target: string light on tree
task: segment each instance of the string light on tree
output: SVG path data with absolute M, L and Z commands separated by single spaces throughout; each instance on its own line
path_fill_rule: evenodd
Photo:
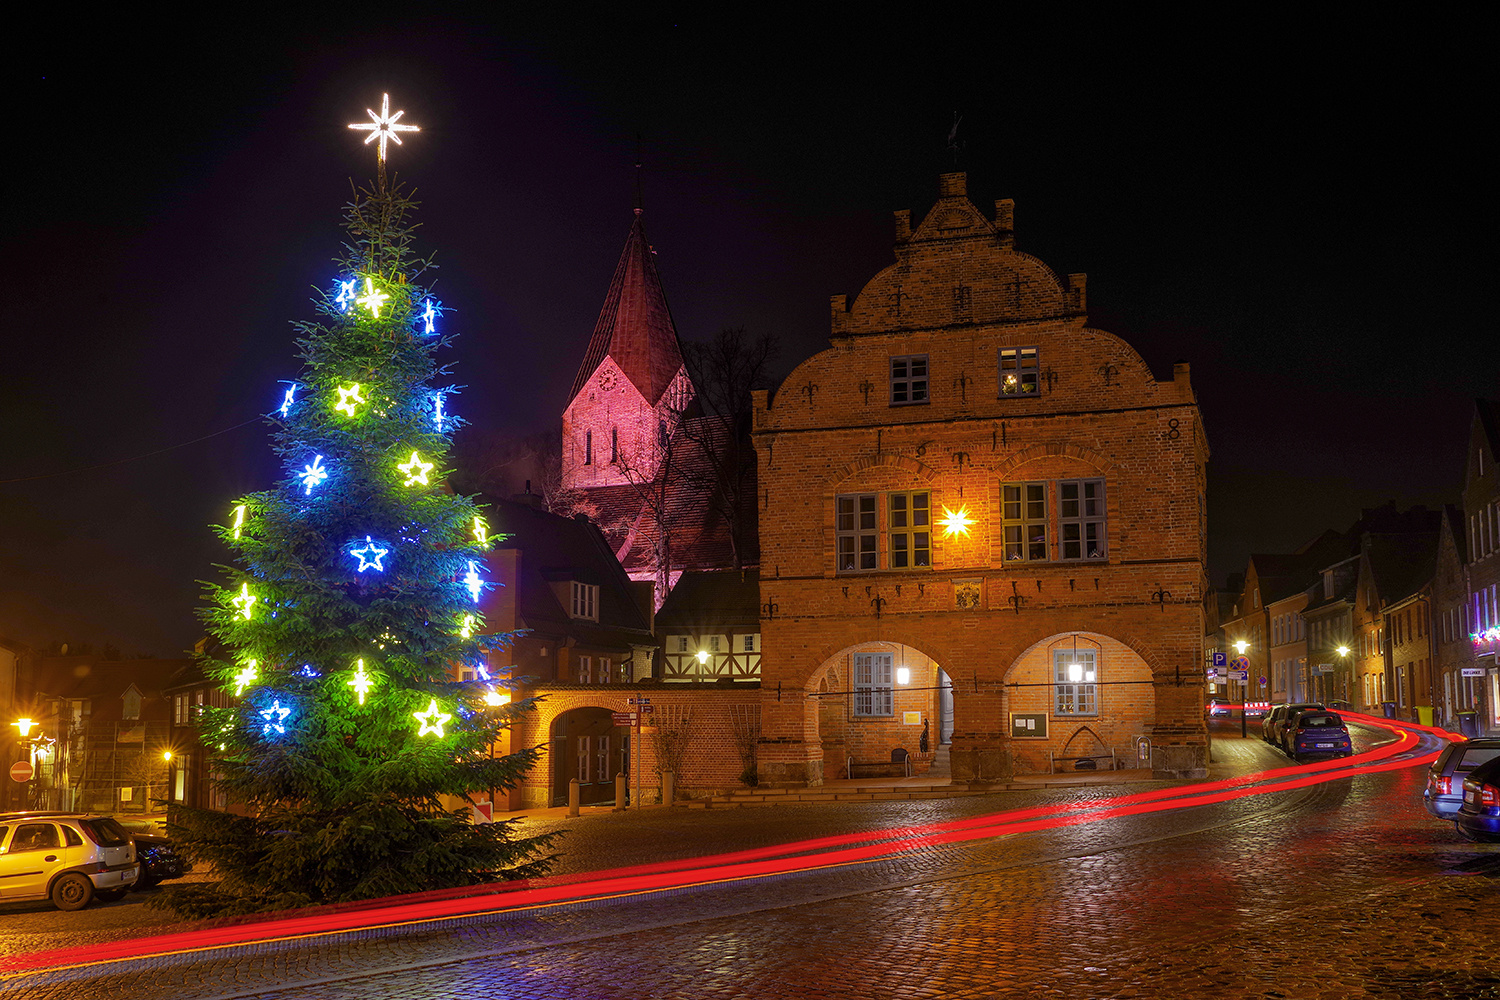
M 421 485 L 429 485 L 428 475 L 434 467 L 434 463 L 421 461 L 418 451 L 413 451 L 410 461 L 396 465 L 406 478 L 404 482 L 404 486 Z
M 464 639 L 468 639 L 472 637 L 476 623 L 476 619 L 474 615 L 465 615 L 460 628 L 460 636 Z
M 285 721 L 291 712 L 291 707 L 280 706 L 279 699 L 275 699 L 271 708 L 260 711 L 260 716 L 266 721 L 262 728 L 262 735 L 266 734 L 273 730 L 278 734 L 286 734 Z
M 943 516 L 940 522 L 943 525 L 946 537 L 951 538 L 960 536 L 967 537 L 975 520 L 970 517 L 967 506 L 962 506 L 956 511 L 951 510 L 945 505 L 943 509 Z
M 241 537 L 241 532 L 246 511 L 246 504 L 240 504 L 235 509 L 233 528 L 233 538 L 237 540 Z
M 437 431 L 442 432 L 445 418 L 444 407 L 444 396 L 440 393 L 434 397 L 435 423 Z
M 347 682 L 347 686 L 354 688 L 360 705 L 364 705 L 366 696 L 373 684 L 373 679 L 365 672 L 362 659 L 359 659 L 352 679 Z
M 335 405 L 335 409 L 345 412 L 348 416 L 353 417 L 357 406 L 366 401 L 360 393 L 360 385 L 356 383 L 347 388 L 340 387 L 336 390 L 340 397 L 339 402 Z
M 485 546 L 488 541 L 488 537 L 487 524 L 483 518 L 477 516 L 474 518 L 473 531 L 473 535 L 477 543 L 481 546 Z
M 452 715 L 441 711 L 434 698 L 426 711 L 412 713 L 421 725 L 418 736 L 424 736 L 430 733 L 441 738 L 445 735 L 443 727 L 452 719 Z
M 435 319 L 437 314 L 430 299 L 426 299 L 424 311 L 420 314 L 420 318 L 424 321 L 424 334 L 431 335 L 435 333 Z
M 358 303 L 367 307 L 370 311 L 373 318 L 378 318 L 381 304 L 391 296 L 376 289 L 371 278 L 367 276 L 365 280 L 366 288 L 366 294 L 358 299 Z
M 478 604 L 483 585 L 483 580 L 478 574 L 475 560 L 468 560 L 468 570 L 464 578 L 464 582 L 468 588 L 474 603 Z
M 350 305 L 356 301 L 356 290 L 357 278 L 346 280 L 339 280 L 339 294 L 335 297 L 335 301 L 340 307 L 340 312 L 347 313 Z
M 289 410 L 294 401 L 294 396 L 297 386 L 296 384 L 292 384 L 286 389 L 283 402 L 279 410 L 280 415 L 284 418 L 288 415 Z
M 249 593 L 248 588 L 248 583 L 242 583 L 241 593 L 231 600 L 231 604 L 235 606 L 241 616 L 246 620 L 250 620 L 252 615 L 251 609 L 257 601 L 258 597 Z
M 328 473 L 322 465 L 322 455 L 316 455 L 314 461 L 297 474 L 302 479 L 305 486 L 305 495 L 310 495 L 313 487 L 320 484 L 328 478 Z
M 353 123 L 348 126 L 351 130 L 367 131 L 371 133 L 365 140 L 366 146 L 378 139 L 378 163 L 382 168 L 387 157 L 387 141 L 393 141 L 398 145 L 403 144 L 398 133 L 420 131 L 419 126 L 400 124 L 399 119 L 404 115 L 404 111 L 398 111 L 393 115 L 389 112 L 389 94 L 382 94 L 382 112 L 378 115 L 372 110 L 366 109 L 372 122 L 364 123 Z
M 371 568 L 381 572 L 385 570 L 381 560 L 389 553 L 388 549 L 382 548 L 372 541 L 371 536 L 366 535 L 366 546 L 362 548 L 349 550 L 349 554 L 356 556 L 361 561 L 357 571 L 362 573 Z
M 234 693 L 236 697 L 241 696 L 246 689 L 258 679 L 258 660 L 249 660 L 246 665 L 235 677 L 235 688 Z

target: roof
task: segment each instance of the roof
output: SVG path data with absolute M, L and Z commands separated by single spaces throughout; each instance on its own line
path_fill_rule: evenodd
M 758 570 L 685 571 L 656 615 L 658 631 L 689 630 L 705 627 L 746 627 L 759 628 L 760 598 Z
M 34 666 L 32 689 L 38 697 L 72 699 L 119 697 L 133 684 L 144 693 L 158 693 L 172 684 L 172 678 L 193 661 L 182 659 L 161 659 L 147 658 L 118 661 L 105 660 L 92 655 L 71 656 L 41 656 Z
M 632 591 L 632 584 L 599 529 L 585 518 L 567 518 L 512 501 L 485 498 L 493 527 L 508 536 L 497 544 L 496 549 L 519 549 L 521 566 L 515 598 L 518 616 L 528 629 L 564 624 L 571 633 L 583 634 L 596 631 L 607 641 L 623 641 L 622 637 L 605 635 L 617 629 L 650 635 L 650 626 Z M 572 618 L 553 593 L 551 583 L 565 579 L 600 587 L 598 623 Z
M 570 405 L 606 357 L 611 357 L 650 405 L 656 406 L 684 364 L 681 348 L 655 263 L 654 252 L 644 235 L 641 209 L 635 209 L 636 214 L 583 361 L 567 400 Z
M 1366 536 L 1365 545 L 1366 555 L 1378 594 L 1386 603 L 1394 603 L 1414 594 L 1431 581 L 1435 569 L 1437 550 L 1437 532 L 1411 532 L 1395 534 L 1371 534 Z

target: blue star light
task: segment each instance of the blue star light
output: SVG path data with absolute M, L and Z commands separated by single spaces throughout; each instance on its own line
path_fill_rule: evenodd
M 334 301 L 340 306 L 340 311 L 347 313 L 349 308 L 356 300 L 356 285 L 357 279 L 352 279 L 338 282 L 340 290 Z
M 435 328 L 434 321 L 437 314 L 429 298 L 425 303 L 425 308 L 420 317 L 425 323 L 424 333 L 430 335 L 435 333 Z
M 297 474 L 302 479 L 305 486 L 305 495 L 310 495 L 313 487 L 320 484 L 328 478 L 328 473 L 322 465 L 322 455 L 316 455 L 313 463 L 306 466 L 303 471 Z
M 468 560 L 468 570 L 464 580 L 471 594 L 473 601 L 478 604 L 483 583 L 477 572 L 475 560 Z
M 371 568 L 383 572 L 384 568 L 380 561 L 388 554 L 389 549 L 381 548 L 372 541 L 371 536 L 367 535 L 365 548 L 348 550 L 350 554 L 355 556 L 361 561 L 357 571 L 362 573 Z
M 287 717 L 291 712 L 291 708 L 279 706 L 279 699 L 275 699 L 271 708 L 258 712 L 266 721 L 262 729 L 263 736 L 274 729 L 277 734 L 285 734 L 286 729 L 284 724 Z
M 443 429 L 443 425 L 445 417 L 444 408 L 444 400 L 442 395 L 438 394 L 435 398 L 434 404 L 435 408 L 435 420 L 436 428 L 440 433 Z
M 287 415 L 290 407 L 294 401 L 294 394 L 298 385 L 292 383 L 285 393 L 284 400 L 279 410 L 280 414 L 284 419 Z

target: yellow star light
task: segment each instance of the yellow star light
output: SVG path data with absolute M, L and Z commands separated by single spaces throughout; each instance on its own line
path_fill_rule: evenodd
M 371 122 L 348 124 L 351 130 L 369 131 L 370 135 L 365 140 L 366 146 L 378 138 L 378 162 L 383 163 L 387 157 L 387 141 L 393 141 L 398 144 L 403 144 L 397 133 L 420 131 L 420 127 L 398 123 L 405 111 L 398 111 L 393 115 L 389 112 L 389 94 L 382 94 L 382 111 L 378 116 L 373 110 L 367 109 Z
M 241 593 L 230 601 L 235 607 L 243 618 L 247 620 L 251 619 L 251 608 L 259 598 L 248 593 L 248 583 L 243 583 Z
M 366 277 L 366 295 L 355 300 L 370 309 L 373 318 L 378 318 L 380 305 L 391 296 L 376 289 L 371 278 Z
M 257 666 L 259 661 L 250 660 L 244 668 L 235 678 L 236 686 L 234 692 L 235 697 L 241 696 L 246 688 L 256 680 L 258 676 Z
M 443 726 L 452 719 L 451 715 L 441 711 L 437 705 L 436 700 L 432 698 L 428 710 L 411 714 L 422 724 L 418 735 L 422 736 L 430 733 L 440 738 L 444 736 Z
M 365 702 L 365 698 L 373 683 L 373 678 L 366 674 L 363 665 L 363 659 L 358 659 L 357 667 L 352 679 L 346 685 L 354 688 L 357 694 L 358 702 L 362 706 Z
M 421 460 L 417 451 L 413 451 L 410 460 L 406 463 L 398 464 L 397 467 L 406 477 L 403 485 L 410 486 L 418 484 L 429 485 L 428 475 L 434 467 L 434 463 L 425 462 Z
M 943 517 L 940 521 L 944 528 L 945 536 L 951 538 L 959 536 L 967 537 L 974 521 L 970 516 L 966 506 L 962 506 L 956 511 L 951 510 L 945 505 L 943 509 Z
M 360 395 L 360 385 L 356 383 L 348 388 L 341 387 L 336 390 L 340 397 L 340 401 L 335 405 L 335 409 L 343 411 L 350 417 L 354 416 L 357 405 L 364 403 L 365 399 Z
M 474 519 L 473 534 L 478 544 L 482 546 L 486 544 L 488 540 L 487 526 L 483 518 L 476 516 Z
M 241 536 L 241 532 L 246 511 L 246 505 L 242 504 L 235 507 L 234 529 L 233 536 L 237 541 Z
M 476 619 L 474 615 L 466 615 L 463 620 L 460 631 L 462 638 L 467 639 L 471 638 L 476 623 Z

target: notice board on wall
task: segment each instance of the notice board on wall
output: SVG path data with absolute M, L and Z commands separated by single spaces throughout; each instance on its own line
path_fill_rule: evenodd
M 1036 713 L 1011 713 L 1011 738 L 1016 739 L 1047 739 L 1047 729 L 1048 715 L 1045 711 Z

